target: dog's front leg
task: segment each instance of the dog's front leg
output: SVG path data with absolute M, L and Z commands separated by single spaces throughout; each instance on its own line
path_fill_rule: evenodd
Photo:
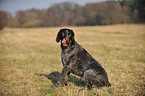
M 64 66 L 62 70 L 61 76 L 59 80 L 59 85 L 66 86 L 67 85 L 68 77 L 70 73 L 70 71 L 68 67 L 66 66 Z

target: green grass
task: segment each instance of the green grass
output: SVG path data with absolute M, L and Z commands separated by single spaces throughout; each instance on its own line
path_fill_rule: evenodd
M 51 81 L 44 76 L 40 76 L 34 75 L 36 73 L 49 75 L 52 72 L 57 71 L 61 72 L 62 66 L 60 56 L 60 45 L 55 42 L 56 35 L 61 27 L 39 28 L 24 29 L 24 28 L 19 29 L 17 28 L 6 28 L 0 32 L 0 95 L 8 96 L 9 95 L 17 96 L 18 95 L 22 96 L 26 95 L 35 96 L 41 95 L 40 96 L 48 95 L 46 96 L 93 96 L 95 95 L 102 96 L 114 95 L 129 96 L 141 96 L 145 95 L 145 34 L 145 25 L 133 25 L 122 25 L 100 26 L 71 27 L 75 33 L 75 38 L 77 42 L 81 45 L 97 60 L 98 60 L 108 73 L 109 80 L 112 86 L 110 87 L 104 87 L 99 89 L 95 88 L 93 90 L 87 91 L 87 89 L 84 85 L 82 80 L 77 76 L 71 75 L 69 78 L 68 86 L 62 87 L 55 87 Z

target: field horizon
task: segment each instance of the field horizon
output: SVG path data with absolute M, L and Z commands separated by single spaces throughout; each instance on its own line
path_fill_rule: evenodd
M 10 95 L 15 96 L 22 96 L 26 95 L 35 96 L 81 96 L 119 96 L 145 96 L 145 24 L 118 24 L 118 25 L 96 26 L 71 26 L 57 27 L 35 28 L 6 28 L 0 31 L 0 67 L 1 65 L 0 72 L 0 96 L 6 96 Z M 58 32 L 61 28 L 70 28 L 74 31 L 75 35 L 75 40 L 83 47 L 103 66 L 106 71 L 108 75 L 109 80 L 111 84 L 111 87 L 94 88 L 88 91 L 83 80 L 79 77 L 72 74 L 69 78 L 68 86 L 62 87 L 56 87 L 53 81 L 47 78 L 48 75 L 53 72 L 61 72 L 62 68 L 62 65 L 60 57 L 61 50 L 60 47 L 60 43 L 56 43 L 55 39 Z

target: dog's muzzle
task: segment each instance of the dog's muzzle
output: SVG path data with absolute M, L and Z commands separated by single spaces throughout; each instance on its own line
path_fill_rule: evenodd
M 62 45 L 66 47 L 67 45 L 68 47 L 69 39 L 70 38 L 65 37 L 67 38 L 63 38 L 62 43 Z

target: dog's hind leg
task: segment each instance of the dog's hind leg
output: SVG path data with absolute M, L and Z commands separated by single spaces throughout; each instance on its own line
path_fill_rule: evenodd
M 84 77 L 87 84 L 88 89 L 91 89 L 93 86 L 94 85 L 98 87 L 101 87 L 107 85 L 107 80 L 103 77 L 104 76 L 98 73 L 93 69 L 88 69 L 90 70 L 86 70 L 84 73 L 84 76 L 82 77 Z

